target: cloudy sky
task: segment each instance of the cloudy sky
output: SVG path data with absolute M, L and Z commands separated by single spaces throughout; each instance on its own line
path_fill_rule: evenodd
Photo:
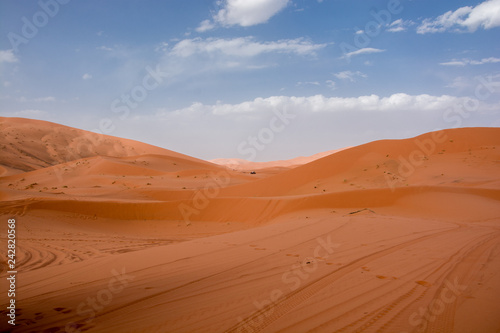
M 30 1 L 5 0 L 0 2 L 0 115 L 48 120 L 79 128 L 142 141 L 204 159 L 231 157 L 261 161 L 292 158 L 381 139 L 404 138 L 443 128 L 474 126 L 500 126 L 500 0 L 475 1 L 453 0 L 229 0 L 167 1 L 145 0 L 52 0 Z

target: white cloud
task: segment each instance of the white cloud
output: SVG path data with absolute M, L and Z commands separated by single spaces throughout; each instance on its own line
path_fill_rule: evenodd
M 211 21 L 207 19 L 207 20 L 202 21 L 199 26 L 196 30 L 198 32 L 203 32 L 214 29 L 215 28 L 215 24 Z
M 83 80 L 88 80 L 92 78 L 92 75 L 87 73 L 85 73 L 82 77 Z
M 417 33 L 421 34 L 443 32 L 447 31 L 462 32 L 475 32 L 478 28 L 489 29 L 500 26 L 500 0 L 487 0 L 474 7 L 469 6 L 461 7 L 454 11 L 449 11 L 440 16 L 435 19 L 425 19 L 417 29 Z
M 216 3 L 222 7 L 217 12 L 212 15 L 212 19 L 207 19 L 201 22 L 199 26 L 196 29 L 197 32 L 205 32 L 213 29 L 218 25 L 225 27 L 238 26 L 246 27 L 265 23 L 272 17 L 285 8 L 290 2 L 290 0 L 220 0 Z
M 367 78 L 367 75 L 359 71 L 354 72 L 350 71 L 343 71 L 341 72 L 332 74 L 337 78 L 343 80 L 348 80 L 352 82 L 355 82 L 357 77 L 363 78 Z
M 473 65 L 480 65 L 490 63 L 496 63 L 500 62 L 500 58 L 491 57 L 489 58 L 484 58 L 478 61 L 474 60 L 472 60 L 469 62 Z
M 408 26 L 410 26 L 414 24 L 415 23 L 410 20 L 408 20 L 398 19 L 388 25 L 387 31 L 392 32 L 401 32 L 406 31 Z
M 462 67 L 468 65 L 481 65 L 491 63 L 498 63 L 500 62 L 500 58 L 490 57 L 488 58 L 484 58 L 480 60 L 463 59 L 459 60 L 454 60 L 447 62 L 440 63 L 440 65 L 447 66 L 458 66 Z
M 297 82 L 296 86 L 308 85 L 312 85 L 319 86 L 321 85 L 319 82 L 315 81 L 313 81 L 299 82 L 301 81 Z
M 225 39 L 221 38 L 201 38 L 185 39 L 178 42 L 164 54 L 161 67 L 179 79 L 185 79 L 202 73 L 223 70 L 253 70 L 271 67 L 280 65 L 277 58 L 284 55 L 307 56 L 312 58 L 316 57 L 316 52 L 326 47 L 329 44 L 316 44 L 303 38 L 264 42 L 258 41 L 251 36 Z
M 489 29 L 500 26 L 500 0 L 489 0 L 491 1 L 486 1 L 480 4 L 473 9 L 468 17 L 463 24 L 468 27 L 470 31 L 474 31 L 481 27 L 485 29 Z
M 440 63 L 440 65 L 447 66 L 465 66 L 467 63 L 463 61 L 459 60 L 452 60 L 452 61 Z
M 214 21 L 224 26 L 230 26 L 237 25 L 245 27 L 265 23 L 273 16 L 275 15 L 287 6 L 290 0 L 255 0 L 251 1 L 245 0 L 225 0 L 221 9 L 213 17 Z
M 18 59 L 13 52 L 13 50 L 0 50 L 0 63 L 7 62 L 7 63 L 11 63 L 18 62 Z
M 383 112 L 407 112 L 444 111 L 448 108 L 458 104 L 463 104 L 471 100 L 471 98 L 465 97 L 458 97 L 446 95 L 438 96 L 434 96 L 426 94 L 418 95 L 410 95 L 403 93 L 398 93 L 387 97 L 379 97 L 378 95 L 362 96 L 349 98 L 341 97 L 326 97 L 322 95 L 317 95 L 306 97 L 284 96 L 274 96 L 266 98 L 257 98 L 253 100 L 237 104 L 227 104 L 219 103 L 211 105 L 207 105 L 200 103 L 193 103 L 191 106 L 171 112 L 164 112 L 163 115 L 202 114 L 223 115 L 257 113 L 265 115 L 273 111 L 286 109 L 296 113 L 327 112 L 353 112 L 360 111 Z M 334 81 L 327 81 L 327 83 L 331 83 L 335 86 Z
M 258 42 L 252 37 L 241 37 L 237 38 L 229 39 L 210 38 L 204 39 L 200 38 L 186 39 L 179 42 L 174 46 L 169 54 L 184 58 L 197 54 L 221 54 L 229 56 L 244 57 L 253 57 L 265 53 L 292 53 L 300 55 L 314 55 L 315 51 L 324 48 L 327 44 L 315 44 L 301 38 L 289 40 L 281 40 L 273 42 Z
M 347 53 L 346 53 L 344 57 L 349 58 L 353 56 L 355 56 L 363 54 L 377 53 L 384 52 L 385 50 L 374 48 L 363 48 Z
M 36 102 L 54 102 L 56 100 L 55 97 L 51 96 L 46 96 L 48 97 L 44 97 L 36 98 L 33 100 Z

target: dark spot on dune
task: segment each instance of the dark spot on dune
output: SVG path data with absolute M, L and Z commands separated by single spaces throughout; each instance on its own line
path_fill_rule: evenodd
M 45 333 L 50 333 L 61 332 L 61 329 L 58 327 L 53 327 L 46 329 L 42 332 Z

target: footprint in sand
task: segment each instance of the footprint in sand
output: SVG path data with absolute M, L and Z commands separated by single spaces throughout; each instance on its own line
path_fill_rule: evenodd
M 67 314 L 73 311 L 71 309 L 67 309 L 62 307 L 56 307 L 58 308 L 54 308 L 54 310 L 62 313 Z

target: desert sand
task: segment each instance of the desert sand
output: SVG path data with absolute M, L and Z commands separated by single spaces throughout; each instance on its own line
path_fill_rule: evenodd
M 403 140 L 384 140 L 295 160 L 264 163 L 251 163 L 232 159 L 205 161 L 131 140 L 95 134 L 47 122 L 17 118 L 0 118 L 0 178 L 1 296 L 1 331 L 24 332 L 401 332 L 500 332 L 500 141 L 500 128 L 466 128 L 442 130 Z M 16 327 L 6 323 L 7 219 L 16 219 L 17 310 Z

